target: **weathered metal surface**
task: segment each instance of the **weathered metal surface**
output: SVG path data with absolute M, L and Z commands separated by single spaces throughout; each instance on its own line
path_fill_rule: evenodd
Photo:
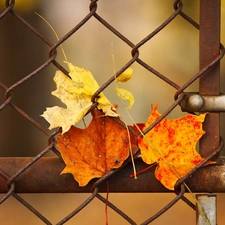
M 208 0 L 210 1 L 201 0 L 200 3 L 200 52 L 200 69 L 204 68 L 214 60 L 220 53 L 220 8 L 221 4 L 220 0 Z M 218 148 L 220 139 L 220 129 L 219 125 L 220 121 L 219 117 L 219 113 L 208 113 L 203 128 L 207 133 L 201 138 L 199 146 L 200 146 L 200 152 L 203 157 L 207 157 Z M 220 62 L 217 62 L 200 77 L 199 88 L 199 93 L 202 95 L 220 95 Z M 218 157 L 214 159 L 218 161 Z
M 15 189 L 16 193 L 85 193 L 90 192 L 94 181 L 90 182 L 86 187 L 79 187 L 77 183 L 70 174 L 59 175 L 65 166 L 63 162 L 58 158 L 50 158 L 46 157 L 39 160 L 20 175 L 16 179 L 13 183 L 15 184 Z M 110 192 L 169 192 L 154 176 L 154 168 L 153 168 L 142 174 L 138 175 L 138 179 L 130 178 L 130 175 L 133 171 L 132 166 L 128 165 L 109 178 Z M 190 178 L 186 182 L 192 192 L 225 192 L 225 166 L 223 161 L 221 165 L 210 165 L 202 168 L 198 171 Z M 2 168 L 10 176 L 11 176 L 31 161 L 33 158 L 0 158 L 0 169 Z M 0 193 L 7 193 L 7 182 L 4 178 L 0 176 Z M 147 167 L 146 166 L 139 157 L 135 163 L 138 171 Z M 106 182 L 104 181 L 98 185 L 100 192 L 106 192 Z
M 129 224 L 136 225 L 134 221 L 118 208 L 97 192 L 106 192 L 106 178 L 109 182 L 111 192 L 168 192 L 154 176 L 154 168 L 144 173 L 139 175 L 137 180 L 128 177 L 133 172 L 131 164 L 125 167 L 108 173 L 101 178 L 93 181 L 85 187 L 79 187 L 70 174 L 59 175 L 65 165 L 60 159 L 60 153 L 55 148 L 55 136 L 61 131 L 58 129 L 50 136 L 49 132 L 41 125 L 15 104 L 12 96 L 16 96 L 17 88 L 22 88 L 24 83 L 35 76 L 39 76 L 43 70 L 51 64 L 55 66 L 66 74 L 69 73 L 55 60 L 58 47 L 74 34 L 76 37 L 76 32 L 93 17 L 125 44 L 129 46 L 131 51 L 131 58 L 95 92 L 92 98 L 93 104 L 90 111 L 96 107 L 98 95 L 110 85 L 118 75 L 135 62 L 150 72 L 149 77 L 153 74 L 166 83 L 177 90 L 175 94 L 175 101 L 164 112 L 158 120 L 144 131 L 145 134 L 155 126 L 173 110 L 183 99 L 183 92 L 194 82 L 200 78 L 200 96 L 215 96 L 215 99 L 220 94 L 219 87 L 219 62 L 224 54 L 224 49 L 222 45 L 220 50 L 220 0 L 201 0 L 200 5 L 200 26 L 186 14 L 182 11 L 184 3 L 180 0 L 174 1 L 174 12 L 160 25 L 145 37 L 140 37 L 140 42 L 136 44 L 133 43 L 104 19 L 99 15 L 97 0 L 91 0 L 90 7 L 90 12 L 67 33 L 54 45 L 49 41 L 14 9 L 15 1 L 6 0 L 6 8 L 0 15 L 1 20 L 8 13 L 21 23 L 41 40 L 49 46 L 49 59 L 29 74 L 25 74 L 21 79 L 7 87 L 1 79 L 0 86 L 4 93 L 5 98 L 0 106 L 0 111 L 8 107 L 13 108 L 18 114 L 38 128 L 42 132 L 49 136 L 47 147 L 33 158 L 0 158 L 0 192 L 5 193 L 0 200 L 0 204 L 5 201 L 11 196 L 15 198 L 37 216 L 41 220 L 46 224 L 53 224 L 17 193 L 51 193 L 92 192 L 87 199 L 69 214 L 60 220 L 56 225 L 60 225 L 65 223 L 90 203 L 94 198 L 98 198 L 119 215 L 125 219 Z M 158 71 L 149 64 L 143 60 L 139 50 L 147 44 L 151 44 L 151 39 L 156 37 L 166 26 L 176 18 L 182 16 L 189 24 L 200 30 L 200 71 L 186 82 L 180 87 L 176 82 Z M 146 225 L 150 223 L 160 216 L 181 199 L 195 210 L 197 207 L 184 196 L 185 188 L 183 182 L 185 182 L 193 192 L 225 192 L 225 168 L 224 163 L 220 165 L 212 165 L 201 168 L 206 161 L 211 159 L 207 157 L 204 161 L 197 166 L 176 183 L 176 197 L 160 210 L 151 216 L 141 224 Z M 202 139 L 200 145 L 200 151 L 203 156 L 214 156 L 218 154 L 223 147 L 223 141 L 219 137 L 219 113 L 214 113 L 210 112 L 207 116 L 204 126 L 206 133 Z M 204 103 L 202 98 L 198 96 L 194 96 L 191 100 L 192 107 L 198 108 Z M 147 166 L 140 159 L 136 159 L 136 165 L 138 171 Z M 43 158 L 49 151 L 53 151 L 59 158 Z M 154 85 L 149 79 L 149 86 Z M 161 57 L 162 61 L 167 58 Z
M 217 225 L 217 218 L 216 199 L 216 195 L 212 194 L 197 194 L 196 197 L 198 204 L 196 204 L 197 208 L 196 213 L 196 217 L 197 225 L 204 225 L 208 224 L 213 225 Z
M 225 112 L 225 96 L 224 94 L 218 95 L 220 96 L 208 95 L 202 95 L 195 93 L 184 93 L 184 96 L 180 104 L 182 111 L 189 112 Z

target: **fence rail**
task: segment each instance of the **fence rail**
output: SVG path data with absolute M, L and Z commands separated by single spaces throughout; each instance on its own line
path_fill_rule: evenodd
M 223 46 L 220 42 L 220 18 L 221 2 L 218 0 L 200 1 L 200 27 L 196 22 L 183 12 L 183 2 L 179 0 L 174 1 L 174 11 L 162 24 L 136 44 L 133 43 L 98 14 L 98 5 L 102 1 L 91 0 L 89 7 L 90 12 L 71 30 L 66 34 L 54 45 L 26 20 L 14 10 L 15 1 L 6 1 L 6 7 L 0 14 L 0 22 L 4 22 L 4 18 L 9 14 L 13 15 L 15 19 L 19 21 L 42 41 L 49 46 L 49 59 L 39 67 L 10 86 L 9 87 L 0 80 L 0 87 L 4 94 L 4 99 L 0 106 L 0 114 L 5 108 L 10 107 L 15 110 L 18 114 L 38 128 L 41 132 L 48 136 L 49 140 L 49 145 L 35 157 L 16 158 L 14 157 L 6 158 L 4 157 L 0 158 L 0 193 L 4 193 L 0 201 L 2 203 L 12 196 L 24 205 L 46 224 L 51 224 L 51 222 L 21 197 L 17 193 L 90 193 L 89 198 L 83 202 L 80 206 L 56 224 L 64 224 L 86 206 L 96 197 L 124 218 L 130 224 L 137 224 L 131 218 L 101 195 L 98 193 L 107 192 L 107 180 L 110 180 L 110 192 L 170 192 L 156 180 L 154 174 L 154 168 L 142 174 L 137 181 L 129 177 L 131 169 L 130 159 L 127 160 L 121 168 L 111 171 L 106 175 L 99 179 L 95 179 L 82 189 L 69 175 L 60 175 L 64 165 L 58 151 L 55 147 L 55 137 L 60 133 L 60 129 L 56 129 L 52 134 L 44 127 L 31 117 L 13 102 L 13 94 L 16 89 L 35 76 L 37 76 L 44 69 L 52 64 L 67 74 L 69 73 L 56 61 L 57 51 L 58 47 L 73 35 L 93 17 L 96 19 L 121 40 L 131 48 L 131 58 L 120 70 L 98 89 L 92 98 L 93 102 L 93 106 L 91 110 L 97 105 L 95 102 L 96 97 L 114 81 L 116 77 L 135 62 L 174 88 L 174 101 L 168 109 L 164 111 L 161 117 L 144 132 L 146 133 L 156 125 L 184 100 L 184 91 L 195 81 L 199 79 L 199 95 L 220 96 L 220 61 L 224 54 L 224 50 Z M 199 29 L 200 37 L 200 67 L 199 72 L 186 82 L 180 86 L 174 81 L 157 71 L 150 65 L 141 59 L 139 48 L 144 46 L 150 40 L 163 30 L 169 23 L 177 18 L 179 15 L 197 29 Z M 186 190 L 184 184 L 185 181 L 193 192 L 225 192 L 225 171 L 224 158 L 220 157 L 220 152 L 223 147 L 223 141 L 220 135 L 220 112 L 209 112 L 204 123 L 204 130 L 206 130 L 206 135 L 200 140 L 200 153 L 206 159 L 184 177 L 177 182 L 175 188 L 176 197 L 158 212 L 142 223 L 142 225 L 151 223 L 153 221 L 174 205 L 177 201 L 182 200 L 195 210 L 197 206 L 184 196 Z M 136 166 L 139 171 L 145 166 L 140 159 L 136 159 Z M 218 164 L 205 167 L 201 167 L 211 159 L 216 160 Z M 51 158 L 43 157 L 49 152 L 54 152 L 59 158 Z
M 16 180 L 15 192 L 20 193 L 89 193 L 94 182 L 90 182 L 87 186 L 80 188 L 69 174 L 59 175 L 65 166 L 61 159 L 45 157 L 40 159 L 28 170 L 20 175 Z M 110 192 L 120 193 L 163 192 L 169 192 L 155 177 L 154 172 L 154 168 L 150 169 L 138 177 L 138 181 L 130 178 L 130 173 L 133 167 L 129 164 L 123 168 L 108 179 L 110 183 Z M 225 191 L 224 176 L 225 167 L 224 164 L 225 159 L 221 156 L 222 164 L 220 165 L 216 165 L 204 167 L 194 173 L 192 177 L 188 178 L 186 182 L 192 192 L 208 192 L 221 193 Z M 14 174 L 22 168 L 26 167 L 26 165 L 32 161 L 32 158 L 0 158 L 0 164 L 7 174 Z M 0 178 L 0 193 L 6 193 L 8 190 L 8 186 L 5 181 L 8 179 L 6 175 L 2 174 Z M 135 160 L 135 165 L 139 171 L 147 166 L 139 159 Z M 107 192 L 106 181 L 104 181 L 98 185 L 99 189 L 99 192 Z

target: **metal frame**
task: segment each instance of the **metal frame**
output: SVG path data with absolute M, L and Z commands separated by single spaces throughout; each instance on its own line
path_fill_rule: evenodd
M 86 206 L 96 197 L 104 203 L 105 203 L 119 214 L 130 224 L 136 224 L 131 218 L 98 193 L 107 191 L 107 180 L 110 180 L 110 192 L 169 192 L 154 177 L 154 172 L 153 168 L 139 176 L 138 181 L 129 178 L 130 164 L 130 158 L 125 162 L 123 167 L 112 171 L 101 178 L 93 181 L 84 188 L 80 188 L 73 180 L 71 175 L 59 175 L 64 166 L 59 153 L 55 146 L 55 136 L 60 133 L 60 128 L 51 134 L 43 127 L 15 104 L 13 102 L 12 94 L 15 89 L 34 76 L 52 63 L 66 74 L 68 73 L 56 60 L 57 48 L 72 35 L 76 33 L 90 18 L 94 17 L 101 23 L 131 48 L 131 59 L 114 75 L 96 91 L 92 98 L 93 104 L 92 111 L 98 103 L 94 102 L 98 95 L 114 81 L 123 71 L 136 62 L 171 86 L 175 89 L 174 97 L 175 101 L 171 105 L 162 115 L 162 116 L 143 132 L 148 132 L 172 111 L 176 107 L 184 101 L 187 94 L 183 91 L 195 81 L 199 79 L 199 94 L 204 99 L 209 95 L 215 97 L 220 96 L 220 61 L 224 54 L 224 49 L 222 44 L 220 44 L 220 0 L 200 0 L 200 26 L 182 11 L 183 5 L 181 0 L 174 1 L 174 12 L 156 29 L 136 44 L 133 43 L 101 17 L 97 12 L 98 5 L 96 0 L 92 0 L 89 7 L 90 11 L 85 18 L 80 21 L 73 29 L 63 36 L 61 40 L 54 45 L 37 30 L 33 26 L 14 10 L 14 1 L 6 1 L 6 8 L 0 15 L 0 21 L 9 13 L 10 13 L 34 34 L 49 46 L 49 59 L 34 71 L 9 87 L 0 82 L 0 88 L 4 90 L 5 96 L 5 100 L 0 106 L 0 111 L 7 107 L 11 107 L 24 118 L 37 127 L 38 129 L 49 137 L 49 145 L 39 154 L 32 158 L 0 158 L 0 193 L 6 193 L 0 200 L 0 204 L 8 199 L 8 197 L 13 196 L 30 210 L 46 224 L 52 223 L 16 193 L 71 193 L 69 192 L 85 193 L 90 192 L 90 197 L 76 209 L 56 224 L 63 224 L 75 215 Z M 188 81 L 180 86 L 153 68 L 141 59 L 138 49 L 146 43 L 178 16 L 181 16 L 192 25 L 196 28 L 200 30 L 200 71 Z M 177 182 L 175 186 L 175 191 L 176 197 L 161 210 L 141 224 L 149 224 L 175 204 L 177 201 L 182 200 L 195 210 L 196 210 L 198 219 L 198 211 L 194 203 L 190 202 L 184 195 L 187 190 L 185 189 L 184 182 L 188 185 L 193 192 L 225 192 L 225 169 L 224 160 L 218 156 L 223 146 L 223 141 L 220 137 L 219 124 L 219 118 L 220 112 L 209 112 L 203 126 L 207 134 L 200 140 L 200 153 L 206 159 L 184 177 Z M 53 151 L 59 158 L 47 158 L 43 157 L 50 151 Z M 145 166 L 140 159 L 136 159 L 136 165 L 138 170 Z M 202 166 L 210 160 L 215 160 L 217 164 L 204 167 Z M 198 225 L 205 224 L 199 220 Z M 202 205 L 206 203 L 201 200 Z

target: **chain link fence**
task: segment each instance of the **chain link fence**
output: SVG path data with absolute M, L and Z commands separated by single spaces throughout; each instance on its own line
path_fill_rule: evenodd
M 96 105 L 95 100 L 99 94 L 110 86 L 117 76 L 133 64 L 137 63 L 149 72 L 150 76 L 155 76 L 174 89 L 174 102 L 165 110 L 160 118 L 145 131 L 146 133 L 172 112 L 176 107 L 192 113 L 204 111 L 204 107 L 195 106 L 190 100 L 189 95 L 201 97 L 207 102 L 204 96 L 220 96 L 220 61 L 224 54 L 224 49 L 220 41 L 220 1 L 200 1 L 200 25 L 183 12 L 183 2 L 178 0 L 173 3 L 174 11 L 162 24 L 136 44 L 132 42 L 108 22 L 98 13 L 98 7 L 102 1 L 91 0 L 89 6 L 89 13 L 54 45 L 27 20 L 14 10 L 15 1 L 5 1 L 6 7 L 0 14 L 0 22 L 4 23 L 5 18 L 10 14 L 28 30 L 49 47 L 48 58 L 45 62 L 30 73 L 22 77 L 16 82 L 6 85 L 4 76 L 13 76 L 13 74 L 1 74 L 0 86 L 3 96 L 0 107 L 0 116 L 6 109 L 11 108 L 21 117 L 37 128 L 39 132 L 45 135 L 48 139 L 48 145 L 34 157 L 0 157 L 0 192 L 4 193 L 0 201 L 1 205 L 12 196 L 38 217 L 45 224 L 53 224 L 49 220 L 23 198 L 18 193 L 90 193 L 89 197 L 69 214 L 56 223 L 60 225 L 66 223 L 88 205 L 96 198 L 120 215 L 128 224 L 137 224 L 131 217 L 121 210 L 119 205 L 114 204 L 109 201 L 100 193 L 108 191 L 108 181 L 110 185 L 110 192 L 121 193 L 129 192 L 140 193 L 169 192 L 154 177 L 154 168 L 140 175 L 137 181 L 129 177 L 132 167 L 129 158 L 121 168 L 112 171 L 98 180 L 94 180 L 81 189 L 70 175 L 59 176 L 64 166 L 59 152 L 55 147 L 55 138 L 60 132 L 60 128 L 51 132 L 30 115 L 14 102 L 18 90 L 24 87 L 26 83 L 33 79 L 39 79 L 41 72 L 52 65 L 66 74 L 69 72 L 55 59 L 60 45 L 73 36 L 94 17 L 100 23 L 130 48 L 131 58 L 110 78 L 99 88 L 93 96 L 93 110 Z M 199 72 L 195 74 L 180 86 L 175 81 L 155 69 L 143 59 L 139 49 L 143 48 L 165 28 L 178 17 L 184 20 L 199 31 L 200 67 Z M 201 215 L 196 205 L 183 195 L 187 192 L 183 182 L 187 183 L 192 192 L 225 192 L 224 179 L 225 169 L 220 153 L 223 148 L 223 141 L 220 134 L 220 113 L 223 109 L 215 108 L 215 104 L 207 106 L 208 115 L 203 127 L 206 132 L 199 145 L 199 152 L 206 159 L 175 184 L 175 198 L 153 215 L 149 215 L 148 219 L 143 219 L 142 225 L 150 224 L 180 200 L 184 201 L 188 206 L 196 211 L 198 224 L 202 225 L 206 223 L 201 221 Z M 199 89 L 194 93 L 185 92 L 195 80 L 199 80 Z M 198 197 L 199 202 L 203 196 L 203 204 L 209 204 L 211 212 L 215 210 L 212 203 L 206 203 L 209 197 L 215 198 L 214 195 L 202 195 Z M 138 171 L 146 167 L 138 157 L 135 162 Z M 201 168 L 205 163 L 212 159 L 216 161 L 216 165 Z M 45 157 L 49 152 L 53 152 L 57 157 Z M 7 132 L 1 130 L 2 134 Z M 212 225 L 217 223 L 211 222 Z

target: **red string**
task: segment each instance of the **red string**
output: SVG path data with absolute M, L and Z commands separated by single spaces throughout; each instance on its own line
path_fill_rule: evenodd
M 106 183 L 107 187 L 106 199 L 105 206 L 105 213 L 106 225 L 109 225 L 108 216 L 108 205 L 109 191 L 109 183 L 108 179 Z

